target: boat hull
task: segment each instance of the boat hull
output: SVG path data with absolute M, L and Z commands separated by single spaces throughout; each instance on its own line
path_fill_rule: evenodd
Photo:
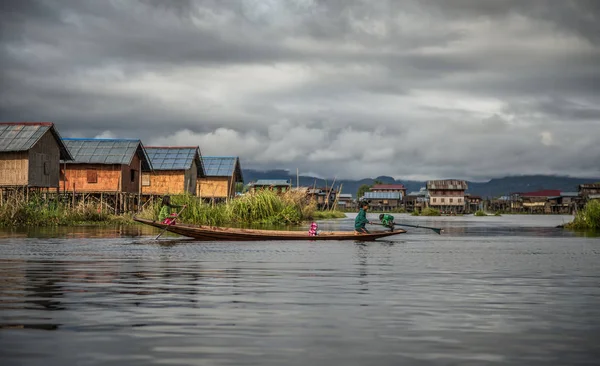
M 361 234 L 347 231 L 329 232 L 325 231 L 321 232 L 316 236 L 309 236 L 307 232 L 245 229 L 183 224 L 167 225 L 156 221 L 143 219 L 134 217 L 135 221 L 174 233 L 199 240 L 212 241 L 254 241 L 277 240 L 347 240 L 370 241 L 385 237 L 406 233 L 406 231 L 401 229 L 390 231 L 374 231 L 368 234 Z

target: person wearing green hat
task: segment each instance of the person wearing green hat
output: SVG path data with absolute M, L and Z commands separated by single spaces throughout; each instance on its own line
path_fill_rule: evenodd
M 366 228 L 365 226 L 367 223 L 370 224 L 372 223 L 366 218 L 366 214 L 369 207 L 368 201 L 367 203 L 366 201 L 361 204 L 361 207 L 358 214 L 355 219 L 355 232 L 360 233 L 364 233 L 368 234 L 369 232 Z
M 391 229 L 392 232 L 394 229 L 395 224 L 394 220 L 394 216 L 393 216 L 389 214 L 381 214 L 380 213 L 379 218 L 383 226 Z

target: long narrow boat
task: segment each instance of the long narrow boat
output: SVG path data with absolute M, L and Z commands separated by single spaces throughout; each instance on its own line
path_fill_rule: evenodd
M 219 240 L 228 241 L 253 241 L 276 240 L 350 240 L 369 241 L 385 237 L 406 233 L 405 230 L 399 229 L 392 231 L 373 231 L 368 234 L 359 234 L 352 231 L 320 231 L 317 236 L 309 236 L 308 232 L 246 229 L 196 225 L 178 223 L 173 225 L 168 225 L 155 221 L 133 217 L 135 221 L 174 233 L 185 236 L 201 240 L 215 241 Z

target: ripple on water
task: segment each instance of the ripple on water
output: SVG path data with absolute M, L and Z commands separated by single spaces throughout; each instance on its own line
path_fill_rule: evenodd
M 0 239 L 0 345 L 4 364 L 196 364 L 243 365 L 287 364 L 469 365 L 496 364 L 542 365 L 551 364 L 592 365 L 600 355 L 595 339 L 600 329 L 599 239 L 555 234 L 533 235 L 535 227 L 522 235 L 511 229 L 509 234 L 490 234 L 490 230 L 461 227 L 458 219 L 444 223 L 457 231 L 444 237 L 422 231 L 375 243 L 335 242 L 198 242 L 167 237 L 156 242 L 154 232 L 111 233 L 108 238 L 71 232 L 62 236 L 28 237 L 11 236 Z

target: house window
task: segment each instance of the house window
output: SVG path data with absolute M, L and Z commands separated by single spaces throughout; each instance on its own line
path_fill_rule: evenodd
M 433 202 L 436 203 L 437 199 L 435 198 L 433 198 Z
M 97 183 L 97 170 L 95 169 L 88 169 L 87 172 L 87 183 Z
M 142 186 L 150 186 L 150 175 L 147 173 L 143 174 L 142 175 Z
M 441 198 L 441 203 L 445 203 L 445 198 Z
M 461 203 L 462 201 L 462 199 L 460 198 L 458 198 L 458 203 Z
M 43 172 L 46 176 L 50 175 L 50 168 L 49 163 L 48 161 L 44 161 L 43 166 Z
M 450 198 L 449 201 L 451 203 L 453 203 L 453 198 Z
M 130 172 L 130 182 L 133 183 L 135 182 L 136 172 L 135 170 L 131 169 Z

